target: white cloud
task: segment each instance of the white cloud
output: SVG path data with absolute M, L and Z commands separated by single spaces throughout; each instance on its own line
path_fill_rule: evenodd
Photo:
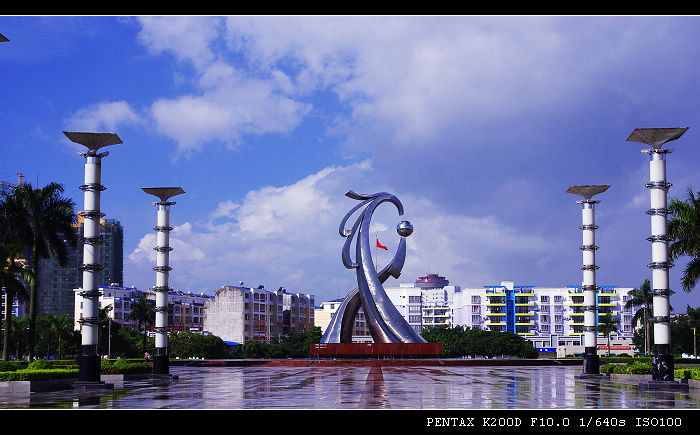
M 143 122 L 142 118 L 124 101 L 116 101 L 114 102 L 102 102 L 79 110 L 66 120 L 66 126 L 71 131 L 95 131 L 116 132 L 121 125 L 137 125 Z
M 181 60 L 191 62 L 197 66 L 205 65 L 214 59 L 215 55 L 210 46 L 218 34 L 219 18 L 215 17 L 180 16 L 168 16 L 158 17 L 147 16 L 138 18 L 142 28 L 138 35 L 141 42 L 148 48 L 151 53 L 156 54 L 166 51 L 171 53 Z
M 219 286 L 241 280 L 252 285 L 263 284 L 270 288 L 279 286 L 312 292 L 321 297 L 335 298 L 340 288 L 343 294 L 355 285 L 355 274 L 341 266 L 340 253 L 344 240 L 338 234 L 340 219 L 357 203 L 343 196 L 357 178 L 371 179 L 376 175 L 366 162 L 358 165 L 326 168 L 293 184 L 280 187 L 265 187 L 248 193 L 239 205 L 231 200 L 219 203 L 208 221 L 192 225 L 188 222 L 172 232 L 173 248 L 170 259 L 175 271 L 172 276 L 184 285 L 208 285 L 211 292 Z M 496 217 L 470 217 L 444 213 L 428 199 L 409 196 L 400 198 L 416 230 L 408 240 L 408 254 L 401 280 L 414 280 L 430 266 L 438 266 L 441 272 L 457 285 L 492 283 L 502 279 L 498 259 L 500 255 L 519 255 L 534 262 L 553 247 L 537 236 L 522 234 L 504 225 Z M 373 228 L 390 251 L 398 244 L 399 237 L 393 229 L 400 219 L 392 205 L 384 205 L 376 211 L 377 224 Z M 146 234 L 129 257 L 132 262 L 154 261 L 154 235 Z M 378 262 L 388 261 L 388 255 L 382 252 Z

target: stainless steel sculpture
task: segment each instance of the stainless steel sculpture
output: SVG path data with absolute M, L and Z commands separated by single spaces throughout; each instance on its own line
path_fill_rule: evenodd
M 600 201 L 592 200 L 593 196 L 607 190 L 611 185 L 582 185 L 569 187 L 567 193 L 575 194 L 583 197 L 583 201 L 576 201 L 582 205 L 582 224 L 580 228 L 583 232 L 583 244 L 579 247 L 583 252 L 583 264 L 580 268 L 583 272 L 583 282 L 581 287 L 584 297 L 583 303 L 584 317 L 584 343 L 585 349 L 583 357 L 583 375 L 599 375 L 599 360 L 597 352 L 596 320 L 597 316 L 597 307 L 596 298 L 598 288 L 596 284 L 596 271 L 598 267 L 595 263 L 595 251 L 599 248 L 595 244 L 595 230 L 599 227 L 595 224 L 594 205 Z
M 388 297 L 382 285 L 390 277 L 399 278 L 405 260 L 406 248 L 405 238 L 412 234 L 413 226 L 407 221 L 402 221 L 397 226 L 397 232 L 401 237 L 398 249 L 391 262 L 378 273 L 371 257 L 370 230 L 370 223 L 373 212 L 381 203 L 390 202 L 396 206 L 401 217 L 404 212 L 403 205 L 395 196 L 385 192 L 366 195 L 348 191 L 345 196 L 362 202 L 350 210 L 341 221 L 339 228 L 339 234 L 346 239 L 342 252 L 342 261 L 346 268 L 356 270 L 358 286 L 347 295 L 334 315 L 322 338 L 320 343 L 352 343 L 352 329 L 357 312 L 362 307 L 366 323 L 375 343 L 422 343 L 426 342 L 406 321 Z M 361 207 L 365 207 L 356 220 L 351 230 L 346 230 L 345 225 L 349 218 Z M 355 242 L 356 260 L 351 260 L 350 249 L 353 238 Z

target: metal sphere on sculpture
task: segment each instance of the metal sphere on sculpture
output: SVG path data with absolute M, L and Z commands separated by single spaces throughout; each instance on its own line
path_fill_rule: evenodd
M 402 237 L 407 237 L 411 235 L 413 231 L 413 227 L 411 223 L 408 221 L 401 221 L 397 226 L 397 233 Z

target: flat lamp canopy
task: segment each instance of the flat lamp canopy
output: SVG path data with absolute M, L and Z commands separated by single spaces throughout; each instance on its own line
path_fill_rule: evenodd
M 611 185 L 580 185 L 578 186 L 572 186 L 567 189 L 567 193 L 570 193 L 582 196 L 587 200 L 589 200 L 595 195 L 603 192 L 607 190 Z
M 10 40 L 4 36 L 1 33 L 0 36 L 0 42 L 7 42 Z
M 644 143 L 649 145 L 656 149 L 661 148 L 666 143 L 678 139 L 687 131 L 689 127 L 683 128 L 649 128 L 635 129 L 627 139 L 627 141 Z
M 122 143 L 121 139 L 114 133 L 97 133 L 75 132 L 63 132 L 72 142 L 86 146 L 91 151 L 96 151 L 103 147 Z
M 156 196 L 161 199 L 161 202 L 165 203 L 170 198 L 177 195 L 185 193 L 181 187 L 159 187 L 155 188 L 142 188 L 143 191 L 149 194 Z

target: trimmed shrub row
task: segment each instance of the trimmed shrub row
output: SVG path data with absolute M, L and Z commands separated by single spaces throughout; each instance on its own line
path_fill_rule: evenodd
M 44 380 L 77 377 L 79 376 L 79 366 L 77 362 L 73 360 L 49 360 L 37 359 L 30 364 L 20 361 L 0 365 L 0 381 L 29 381 Z M 101 360 L 101 374 L 125 374 L 148 373 L 152 370 L 150 363 L 139 359 L 132 360 L 124 359 L 119 359 L 115 360 Z
M 601 367 L 600 371 L 604 374 L 641 374 L 645 375 L 652 374 L 651 362 L 644 362 L 636 361 L 628 364 L 608 364 Z M 693 379 L 700 380 L 700 368 L 674 368 L 674 378 L 685 379 Z
M 601 367 L 600 372 L 604 374 L 652 374 L 651 362 L 634 361 L 626 364 L 607 364 Z
M 136 360 L 119 359 L 115 360 L 102 360 L 101 367 L 101 374 L 125 374 L 148 373 L 152 370 L 151 364 L 142 360 Z
M 20 370 L 4 372 L 0 372 L 0 381 L 29 381 L 46 380 L 68 378 L 78 377 L 79 369 L 43 369 L 39 370 L 27 369 L 20 369 Z

